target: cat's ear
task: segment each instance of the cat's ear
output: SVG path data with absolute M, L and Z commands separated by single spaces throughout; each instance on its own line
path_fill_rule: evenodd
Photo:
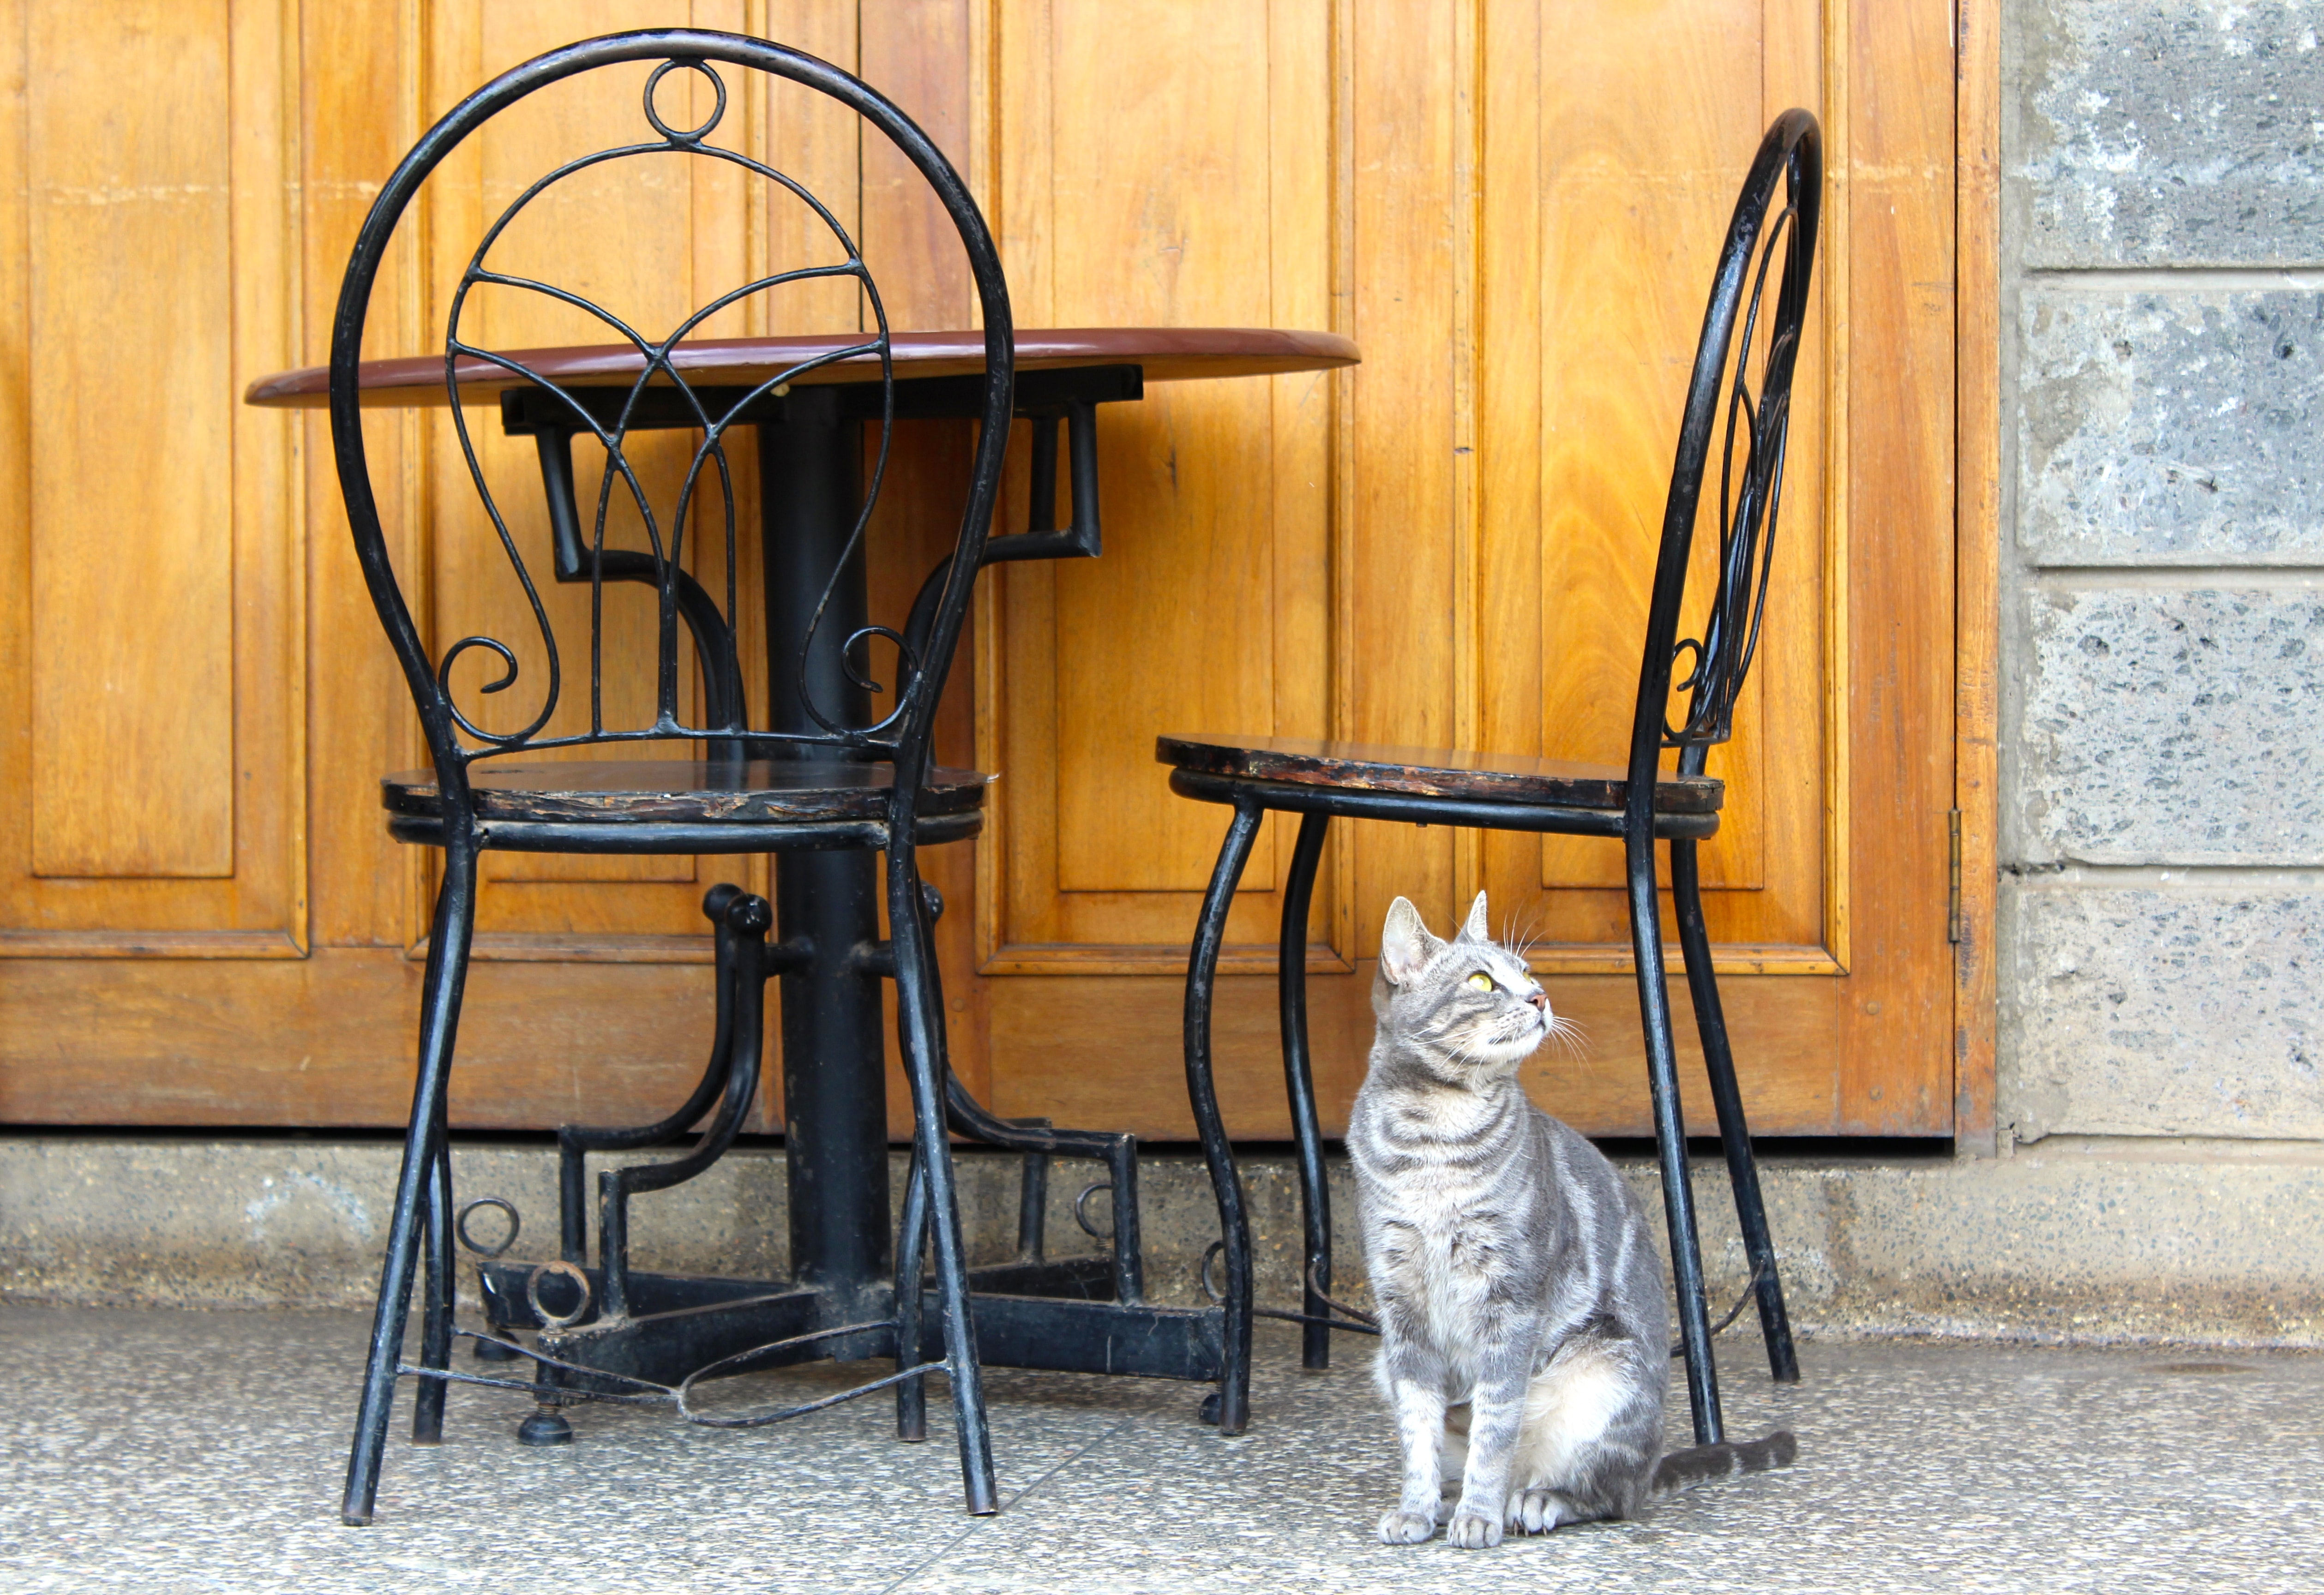
M 1391 983 L 1401 985 L 1445 945 L 1428 931 L 1416 908 L 1406 899 L 1399 896 L 1391 904 L 1383 927 L 1379 970 Z
M 1486 943 L 1491 940 L 1487 906 L 1487 894 L 1481 890 L 1475 899 L 1467 918 L 1456 938 L 1474 943 Z

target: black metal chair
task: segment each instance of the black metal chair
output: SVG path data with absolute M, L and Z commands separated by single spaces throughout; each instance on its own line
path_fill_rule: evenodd
M 1821 195 L 1820 132 L 1811 114 L 1793 109 L 1774 122 L 1748 171 L 1720 254 L 1690 383 L 1659 546 L 1627 765 L 1609 766 L 1273 738 L 1162 736 L 1157 749 L 1176 793 L 1234 808 L 1194 940 L 1185 1000 L 1185 1065 L 1200 1132 L 1215 1159 L 1227 1152 L 1212 1081 L 1210 1005 L 1229 906 L 1267 811 L 1303 816 L 1285 896 L 1278 969 L 1284 1064 L 1298 1145 L 1306 1271 L 1302 1314 L 1269 1314 L 1303 1321 L 1306 1366 L 1326 1366 L 1331 1327 L 1356 1327 L 1333 1314 L 1330 1212 L 1306 1042 L 1304 955 L 1312 886 L 1332 816 L 1616 838 L 1626 849 L 1629 915 L 1693 1424 L 1699 1443 L 1722 1435 L 1689 1172 L 1659 922 L 1655 841 L 1668 840 L 1680 939 L 1774 1378 L 1796 1380 L 1796 1362 L 1712 966 L 1701 902 L 1696 848 L 1717 829 L 1723 786 L 1702 773 L 1709 746 L 1730 737 L 1734 705 L 1757 647 L 1777 518 L 1791 388 L 1809 290 Z M 1702 638 L 1680 640 L 1678 631 L 1704 468 L 1721 426 L 1718 579 Z M 1250 1240 L 1238 1200 L 1223 1234 L 1228 1317 L 1246 1343 L 1253 1310 Z M 1764 344 L 1759 344 L 1763 288 L 1778 254 L 1784 265 Z M 1680 724 L 1667 721 L 1673 693 L 1687 694 Z M 1756 401 L 1748 384 L 1754 354 L 1763 361 Z M 1667 749 L 1679 752 L 1674 774 L 1658 770 Z M 1680 654 L 1691 656 L 1689 674 L 1673 684 Z
M 443 852 L 424 982 L 417 1078 L 343 1506 L 347 1523 L 370 1521 L 398 1375 L 418 1374 L 414 1440 L 438 1439 L 447 1381 L 507 1384 L 544 1398 L 537 1424 L 558 1429 L 558 1389 L 604 1398 L 685 1400 L 695 1378 L 815 1354 L 895 1357 L 899 1406 L 909 1436 L 927 1371 L 950 1376 L 968 1509 L 995 1509 L 992 1473 L 946 1116 L 1014 1145 L 1123 1162 L 1130 1138 L 1011 1127 L 982 1113 L 948 1076 L 930 927 L 940 906 L 922 886 L 917 850 L 978 834 L 986 778 L 932 764 L 932 724 L 978 569 L 998 557 L 986 544 L 1012 414 L 1012 321 L 1001 266 L 983 219 L 948 161 L 898 107 L 842 70 L 762 40 L 662 29 L 586 41 L 518 66 L 473 94 L 429 131 L 392 174 L 364 224 L 342 285 L 328 367 L 330 419 L 340 481 L 365 580 L 420 713 L 434 767 L 385 781 L 393 834 Z M 495 1380 L 451 1371 L 454 1231 L 445 1099 L 475 916 L 479 856 L 485 849 L 619 854 L 781 854 L 784 889 L 842 899 L 877 937 L 872 852 L 885 854 L 888 937 L 820 948 L 796 936 L 769 944 L 777 915 L 766 900 L 722 885 L 705 902 L 717 936 L 718 1038 L 700 1087 L 672 1116 L 633 1130 L 564 1130 L 563 1258 L 531 1273 L 524 1323 L 563 1332 L 593 1314 L 618 1325 L 634 1308 L 627 1245 L 629 1198 L 692 1178 L 730 1145 L 757 1097 L 764 980 L 817 963 L 864 982 L 873 1038 L 881 1023 L 877 976 L 893 978 L 915 1118 L 915 1158 L 892 1306 L 862 1277 L 783 1298 L 800 1333 L 744 1352 L 704 1342 L 681 1387 L 480 1335 L 488 1354 L 537 1359 L 533 1381 Z M 584 72 L 653 62 L 636 142 L 570 160 L 525 189 L 486 229 L 450 302 L 443 367 L 466 463 L 537 627 L 538 643 L 466 636 L 431 656 L 392 570 L 365 454 L 358 363 L 366 312 L 392 233 L 430 173 L 491 118 L 538 91 Z M 985 366 L 958 410 L 980 423 L 954 553 L 931 574 L 903 633 L 862 616 L 862 546 L 898 411 L 890 327 L 859 248 L 824 204 L 774 168 L 709 141 L 729 103 L 720 65 L 785 79 L 844 104 L 918 169 L 956 228 L 982 309 Z M 721 161 L 813 208 L 828 228 L 834 259 L 763 276 L 709 300 L 668 335 L 639 333 L 581 294 L 493 267 L 493 246 L 524 207 L 561 181 L 610 161 Z M 730 428 L 824 415 L 838 402 L 816 372 L 843 361 L 871 362 L 879 378 L 854 387 L 853 419 L 878 426 L 878 463 L 860 500 L 818 510 L 833 531 L 789 562 L 817 561 L 819 580 L 770 581 L 770 620 L 798 622 L 788 641 L 770 648 L 770 712 L 752 725 L 735 655 L 735 500 L 724 438 Z M 551 730 L 566 685 L 549 616 L 458 406 L 456 383 L 491 366 L 516 383 L 501 402 L 504 430 L 535 438 L 549 505 L 555 578 L 591 593 L 589 696 L 584 729 Z M 678 356 L 702 319 L 753 294 L 836 280 L 855 282 L 871 327 L 745 389 L 690 386 Z M 637 353 L 634 380 L 583 386 L 589 373 L 483 346 L 462 336 L 463 308 L 484 287 L 548 297 L 592 318 Z M 609 724 L 605 679 L 623 660 L 605 632 L 604 587 L 642 583 L 655 595 L 651 712 L 635 724 Z M 585 1270 L 584 1155 L 674 1140 L 710 1112 L 699 1142 L 678 1161 L 600 1176 L 601 1269 Z M 656 505 L 624 451 L 630 432 L 652 425 L 699 433 L 675 504 Z M 476 650 L 493 657 L 485 695 L 517 684 L 520 652 L 547 667 L 538 699 L 498 724 L 453 684 L 456 665 Z M 724 604 L 688 572 L 687 528 L 724 510 Z M 509 762 L 512 754 L 694 742 L 698 760 Z M 761 429 L 764 493 L 830 497 L 807 463 L 781 460 Z M 655 97 L 669 75 L 715 92 L 702 126 L 673 128 Z M 927 1229 L 936 1250 L 941 1360 L 925 1359 L 919 1267 Z M 605 450 L 591 525 L 574 493 L 571 440 L 581 434 Z M 607 548 L 607 505 L 617 496 L 642 519 L 648 550 Z M 895 647 L 891 708 L 875 714 L 867 657 L 874 636 Z M 875 1093 L 860 1126 L 887 1212 L 885 1120 Z M 419 1367 L 401 1362 L 415 1273 L 426 1279 Z M 582 1305 L 554 1313 L 540 1297 L 557 1274 L 556 1292 Z M 699 713 L 689 716 L 682 682 L 699 670 Z

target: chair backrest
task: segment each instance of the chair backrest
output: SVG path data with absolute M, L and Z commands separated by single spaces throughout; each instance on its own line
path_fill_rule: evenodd
M 1720 254 L 1691 378 L 1659 547 L 1628 761 L 1628 799 L 1637 818 L 1644 819 L 1662 751 L 1677 748 L 1681 773 L 1701 774 L 1709 746 L 1730 737 L 1735 705 L 1755 655 L 1767 591 L 1779 509 L 1792 383 L 1803 331 L 1819 218 L 1821 177 L 1819 129 L 1812 114 L 1795 108 L 1778 116 L 1763 139 L 1741 190 Z M 1717 581 L 1702 637 L 1678 635 L 1704 477 L 1714 438 L 1720 442 Z M 1769 271 L 1780 254 L 1782 269 L 1771 313 L 1763 298 Z M 1684 718 L 1671 722 L 1673 694 L 1684 694 Z M 1680 655 L 1692 668 L 1674 685 Z
M 980 213 L 953 166 L 901 110 L 855 78 L 819 60 L 759 39 L 695 30 L 646 30 L 589 40 L 537 57 L 479 88 L 428 131 L 389 178 L 361 229 L 337 302 L 329 368 L 330 418 L 341 487 L 368 587 L 419 709 L 449 813 L 466 800 L 466 765 L 475 759 L 586 744 L 690 741 L 730 756 L 744 750 L 891 761 L 904 806 L 927 764 L 931 725 L 983 550 L 1001 478 L 1012 403 L 1012 321 L 999 255 Z M 579 74 L 651 61 L 636 140 L 570 158 L 524 187 L 484 229 L 450 300 L 444 342 L 445 383 L 484 364 L 522 380 L 503 407 L 507 430 L 536 434 L 558 579 L 590 587 L 587 729 L 550 734 L 549 724 L 569 685 L 549 613 L 456 401 L 451 413 L 467 470 L 531 614 L 548 673 L 514 727 L 488 728 L 476 702 L 456 702 L 452 667 L 474 650 L 496 658 L 476 692 L 498 693 L 517 683 L 518 649 L 496 636 L 463 636 L 430 659 L 388 557 L 359 421 L 358 363 L 367 309 L 394 228 L 430 173 L 491 118 L 538 91 Z M 779 169 L 713 140 L 731 104 L 722 65 L 783 78 L 841 103 L 886 138 L 925 179 L 957 231 L 981 307 L 985 357 L 969 488 L 952 557 L 931 580 L 936 601 L 908 638 L 887 626 L 859 625 L 839 638 L 834 596 L 860 568 L 862 541 L 887 467 L 896 408 L 890 326 L 861 249 L 827 204 Z M 705 298 L 673 327 L 641 329 L 570 288 L 494 266 L 493 249 L 534 201 L 570 179 L 618 162 L 712 161 L 766 186 L 770 204 L 805 205 L 830 237 L 829 259 L 769 265 L 765 273 Z M 792 595 L 779 606 L 805 619 L 795 669 L 773 691 L 798 696 L 751 724 L 734 653 L 736 513 L 725 434 L 828 364 L 877 361 L 876 414 L 864 384 L 858 411 L 878 428 L 876 455 L 847 540 L 816 594 Z M 795 284 L 826 292 L 835 280 L 855 285 L 861 329 L 742 391 L 690 384 L 679 363 L 687 343 L 714 314 Z M 474 290 L 538 294 L 595 319 L 604 342 L 632 345 L 643 364 L 633 382 L 610 388 L 558 381 L 551 360 L 525 361 L 464 337 L 462 318 Z M 608 580 L 650 585 L 656 602 L 651 712 L 639 724 L 608 724 L 604 681 L 608 664 L 642 665 L 608 634 L 604 588 Z M 630 454 L 630 424 L 675 402 L 700 436 L 672 502 L 655 502 Z M 687 569 L 687 525 L 723 514 L 724 600 L 722 605 Z M 673 126 L 655 97 L 689 80 L 714 101 L 700 126 Z M 883 713 L 870 710 L 872 637 L 895 645 L 893 695 Z M 594 438 L 605 455 L 595 492 L 574 494 L 568 441 Z M 609 507 L 633 505 L 648 548 L 606 547 Z M 698 713 L 682 714 L 681 623 L 702 676 Z M 594 500 L 594 526 L 579 506 Z

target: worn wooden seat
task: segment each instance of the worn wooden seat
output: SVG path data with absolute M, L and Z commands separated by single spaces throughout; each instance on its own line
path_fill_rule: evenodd
M 1261 780 L 1348 790 L 1618 812 L 1627 803 L 1628 781 L 1624 768 L 1542 758 L 1280 737 L 1166 735 L 1157 739 L 1157 760 L 1181 770 L 1240 780 Z M 1714 815 L 1723 804 L 1723 782 L 1714 778 L 1666 773 L 1655 787 L 1655 808 L 1665 814 Z
M 779 761 L 715 761 L 669 760 L 567 761 L 523 764 L 478 763 L 467 772 L 476 816 L 484 821 L 708 824 L 885 820 L 889 812 L 894 769 L 890 765 Z M 973 771 L 933 767 L 927 772 L 915 810 L 925 818 L 980 810 L 991 777 Z M 437 773 L 431 769 L 401 772 L 382 778 L 383 805 L 394 814 L 437 818 L 441 811 Z

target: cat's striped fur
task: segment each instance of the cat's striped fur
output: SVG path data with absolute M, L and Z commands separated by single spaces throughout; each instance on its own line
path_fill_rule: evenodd
M 1520 955 L 1490 941 L 1483 894 L 1452 942 L 1431 936 L 1410 903 L 1399 897 L 1388 910 L 1373 1000 L 1379 1021 L 1367 1078 L 1355 1102 L 1347 1142 L 1356 1172 L 1364 1249 L 1382 1327 L 1378 1380 L 1394 1415 L 1405 1459 L 1400 1499 L 1378 1525 L 1388 1544 L 1425 1541 L 1443 1517 L 1443 1485 L 1460 1480 L 1447 1538 L 1464 1547 L 1497 1544 L 1506 1530 L 1541 1533 L 1566 1523 L 1636 1516 L 1648 1499 L 1712 1478 L 1788 1463 L 1795 1447 L 1787 1433 L 1748 1443 L 1662 1453 L 1670 1338 L 1663 1272 L 1642 1209 L 1605 1158 L 1580 1135 L 1530 1104 L 1517 1069 L 1560 1024 Z

